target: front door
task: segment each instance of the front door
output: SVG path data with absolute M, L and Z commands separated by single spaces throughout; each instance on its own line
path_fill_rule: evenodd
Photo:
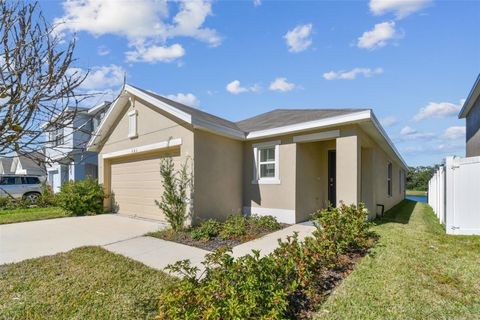
M 336 151 L 334 150 L 329 150 L 328 153 L 328 200 L 332 206 L 336 206 Z

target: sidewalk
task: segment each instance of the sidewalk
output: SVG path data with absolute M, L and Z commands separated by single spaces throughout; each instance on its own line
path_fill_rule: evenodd
M 103 248 L 115 253 L 121 254 L 132 259 L 143 263 L 146 265 L 156 269 L 162 270 L 168 265 L 181 260 L 189 259 L 193 266 L 197 266 L 202 271 L 204 266 L 200 263 L 204 260 L 205 255 L 211 252 L 199 248 L 147 236 L 142 236 L 135 238 L 121 241 L 103 246 Z M 303 239 L 316 229 L 308 223 L 294 225 L 278 231 L 268 234 L 261 238 L 250 241 L 239 245 L 233 248 L 233 256 L 237 258 L 250 253 L 253 250 L 260 250 L 261 255 L 266 255 L 274 251 L 278 244 L 278 239 L 284 240 L 295 232 L 299 232 L 299 238 Z

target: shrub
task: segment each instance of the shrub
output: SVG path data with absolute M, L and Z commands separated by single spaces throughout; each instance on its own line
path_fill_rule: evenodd
M 200 224 L 199 226 L 195 228 L 191 231 L 191 235 L 194 240 L 209 240 L 218 236 L 222 228 L 222 224 L 221 223 L 217 221 L 212 219 L 208 219 Z
M 183 229 L 188 216 L 187 207 L 190 200 L 187 196 L 188 189 L 192 187 L 191 182 L 192 182 L 191 173 L 188 173 L 187 166 L 187 160 L 178 173 L 175 170 L 173 161 L 171 157 L 162 159 L 160 167 L 160 172 L 163 179 L 163 183 L 164 191 L 161 198 L 161 202 L 154 200 L 158 207 L 162 210 L 173 230 L 178 231 Z
M 36 205 L 40 207 L 44 207 L 55 206 L 57 205 L 57 199 L 55 195 L 51 190 L 46 183 L 43 183 L 42 186 L 41 193 L 37 200 Z
M 9 210 L 14 209 L 18 207 L 17 203 L 15 199 L 8 196 L 4 196 L 0 197 L 0 209 L 5 210 Z
M 259 216 L 253 215 L 255 216 L 250 217 L 249 223 L 250 223 L 261 229 L 265 231 L 273 231 L 277 230 L 281 228 L 281 224 L 277 221 L 275 217 L 271 216 Z
M 345 265 L 343 253 L 367 248 L 368 240 L 372 235 L 368 230 L 365 211 L 362 205 L 358 207 L 342 205 L 338 208 L 329 208 L 318 212 L 315 223 L 316 229 L 311 237 L 306 237 L 302 243 L 296 234 L 285 241 L 279 241 L 279 247 L 271 254 L 260 258 L 258 250 L 235 260 L 227 249 L 219 250 L 206 257 L 204 272 L 200 274 L 199 268 L 191 266 L 190 261 L 181 261 L 166 268 L 170 271 L 185 276 L 172 286 L 165 289 L 161 294 L 159 308 L 159 319 L 272 319 L 298 318 L 306 310 L 311 310 L 323 300 L 339 278 L 332 275 L 334 269 L 340 274 Z M 232 216 L 226 222 L 231 230 L 241 229 L 240 225 L 245 225 L 246 219 L 240 216 Z M 331 246 L 339 240 L 343 245 Z
M 103 201 L 106 197 L 104 191 L 103 186 L 96 181 L 89 178 L 84 180 L 70 181 L 63 184 L 57 196 L 59 206 L 71 213 L 75 215 L 94 215 L 103 213 Z
M 227 219 L 223 225 L 223 227 L 219 234 L 221 238 L 226 239 L 238 239 L 247 234 L 247 220 L 244 216 L 240 215 L 230 215 Z

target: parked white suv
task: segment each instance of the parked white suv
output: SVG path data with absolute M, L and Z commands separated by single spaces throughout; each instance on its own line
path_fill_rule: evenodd
M 35 203 L 42 191 L 42 183 L 40 177 L 36 176 L 20 175 L 0 175 L 0 197 L 12 196 L 16 198 L 22 198 L 27 199 Z

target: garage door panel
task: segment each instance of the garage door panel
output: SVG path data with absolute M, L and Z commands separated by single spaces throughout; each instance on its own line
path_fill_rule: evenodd
M 111 168 L 111 187 L 113 208 L 119 213 L 153 219 L 165 220 L 162 212 L 155 203 L 155 200 L 160 201 L 163 191 L 162 179 L 160 173 L 160 163 L 161 159 L 165 154 L 152 155 L 134 158 L 112 161 Z M 174 164 L 179 165 L 179 157 L 174 157 Z

